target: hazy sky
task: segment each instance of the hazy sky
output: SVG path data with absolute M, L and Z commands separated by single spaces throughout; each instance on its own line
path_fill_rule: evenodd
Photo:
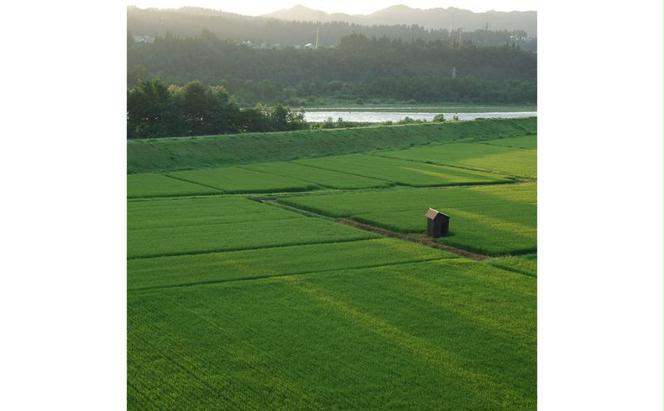
M 497 10 L 501 11 L 524 10 L 536 10 L 536 0 L 444 0 L 440 1 L 420 0 L 303 0 L 193 0 L 129 0 L 128 4 L 140 7 L 175 8 L 185 6 L 193 6 L 217 9 L 247 15 L 256 15 L 268 13 L 279 9 L 292 7 L 297 4 L 301 4 L 311 8 L 331 12 L 340 12 L 352 14 L 365 14 L 397 4 L 403 4 L 416 8 L 455 7 L 476 11 Z

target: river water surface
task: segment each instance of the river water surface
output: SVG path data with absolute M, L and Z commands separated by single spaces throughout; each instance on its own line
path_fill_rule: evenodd
M 400 112 L 378 111 L 374 112 L 370 111 L 312 111 L 303 113 L 307 122 L 323 122 L 330 118 L 334 121 L 341 117 L 344 121 L 357 122 L 377 123 L 390 121 L 397 122 L 407 117 L 417 120 L 424 120 L 431 121 L 439 112 Z M 451 120 L 455 115 L 462 121 L 474 120 L 478 118 L 512 118 L 537 117 L 537 111 L 530 111 L 528 112 L 506 112 L 444 113 L 445 119 Z

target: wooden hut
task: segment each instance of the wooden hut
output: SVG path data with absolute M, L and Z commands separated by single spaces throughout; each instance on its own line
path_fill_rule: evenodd
M 449 216 L 435 209 L 429 208 L 425 215 L 427 220 L 427 235 L 431 237 L 436 238 L 448 235 L 450 218 Z

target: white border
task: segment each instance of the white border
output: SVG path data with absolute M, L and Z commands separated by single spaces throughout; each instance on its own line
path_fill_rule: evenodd
M 0 410 L 122 410 L 125 406 L 126 347 L 125 232 L 125 5 L 117 2 L 33 2 L 3 4 L 3 92 L 1 96 L 3 118 L 1 174 L 3 178 L 2 243 L 0 302 L 3 336 L 0 340 Z M 539 2 L 539 121 L 539 410 L 662 410 L 662 6 L 661 1 L 621 2 Z
M 540 411 L 579 410 L 662 410 L 662 310 L 662 225 L 662 155 L 663 151 L 662 108 L 662 1 L 608 2 L 539 2 L 539 105 L 538 224 L 539 249 L 538 313 L 539 321 L 538 374 Z
M 2 236 L 0 303 L 1 330 L 0 353 L 0 410 L 123 410 L 126 405 L 126 285 L 125 278 L 126 210 L 125 165 L 126 161 L 125 120 L 126 11 L 123 2 L 57 1 L 16 1 L 3 4 L 1 31 L 2 39 L 2 123 L 1 144 L 2 206 L 0 232 Z

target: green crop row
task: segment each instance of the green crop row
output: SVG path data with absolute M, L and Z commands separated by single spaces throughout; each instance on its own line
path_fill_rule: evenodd
M 480 143 L 457 143 L 455 144 L 441 144 L 396 151 L 384 152 L 380 155 L 388 157 L 430 163 L 472 168 L 509 175 L 533 178 L 537 177 L 537 154 L 535 149 L 527 150 Z
M 508 270 L 532 276 L 537 276 L 537 258 L 529 256 L 505 256 L 488 259 L 485 262 L 489 264 Z
M 523 184 L 499 185 L 489 186 L 407 189 L 331 194 L 316 194 L 286 197 L 279 200 L 283 203 L 337 217 L 349 218 L 397 231 L 408 233 L 423 233 L 426 228 L 425 211 L 429 208 L 434 208 L 451 215 L 450 235 L 439 240 L 444 244 L 492 255 L 532 251 L 536 249 L 536 183 Z
M 128 176 L 128 198 L 204 195 L 208 194 L 263 193 L 317 190 L 322 188 L 349 189 L 384 187 L 394 184 L 387 181 L 313 167 L 290 162 L 271 162 L 267 163 L 258 163 L 246 166 L 213 168 L 171 173 L 167 175 L 151 174 L 136 174 Z
M 127 244 L 128 258 L 174 255 L 268 247 L 274 246 L 329 242 L 373 238 L 374 234 L 314 217 L 307 217 L 269 205 L 262 204 L 243 198 L 202 198 L 174 199 L 131 202 L 128 212 L 129 222 Z
M 222 224 L 156 228 L 132 231 L 128 233 L 128 258 L 162 256 L 247 249 L 300 244 L 330 242 L 374 238 L 376 235 L 350 227 L 311 217 L 300 216 L 295 218 L 263 221 L 258 215 L 257 220 Z
M 132 292 L 128 296 L 128 405 L 130 409 L 225 410 L 380 410 L 411 411 L 434 410 L 533 410 L 536 406 L 536 281 L 532 278 L 487 265 L 453 259 L 306 275 Z
M 327 157 L 296 161 L 296 163 L 318 168 L 358 175 L 411 186 L 434 186 L 464 184 L 505 182 L 510 181 L 498 176 L 486 173 L 455 168 L 381 157 L 361 154 Z
M 226 193 L 252 193 L 288 191 L 302 191 L 316 189 L 317 185 L 300 180 L 246 169 L 238 167 L 223 167 L 217 168 L 196 170 L 170 173 L 173 177 L 197 183 L 216 188 Z
M 386 238 L 337 243 L 313 244 L 238 251 L 129 260 L 128 265 L 128 288 L 133 289 L 194 284 L 301 273 L 306 273 L 392 264 L 455 257 L 453 254 L 407 242 Z
M 130 232 L 142 229 L 161 228 L 174 228 L 182 226 L 195 226 L 230 223 L 283 219 L 299 217 L 301 215 L 276 207 L 268 206 L 246 198 L 231 196 L 212 196 L 206 197 L 155 199 L 128 202 L 127 211 L 128 222 L 127 227 Z
M 526 135 L 528 136 L 515 137 L 511 137 L 495 139 L 485 141 L 486 144 L 503 146 L 516 148 L 529 149 L 537 149 L 537 135 Z
M 313 167 L 290 161 L 292 162 L 281 162 L 259 163 L 243 166 L 245 168 L 262 172 L 273 175 L 287 177 L 309 182 L 328 188 L 343 189 L 353 189 L 379 187 L 389 186 L 391 183 L 383 180 L 345 173 L 345 172 L 322 169 L 318 167 Z
M 201 195 L 219 193 L 219 190 L 209 187 L 202 186 L 198 184 L 190 182 L 178 180 L 164 175 L 156 174 L 136 174 L 127 176 L 127 198 L 144 197 L 153 197 L 183 195 Z
M 480 171 L 473 171 L 460 168 L 435 165 L 400 159 L 357 154 L 353 155 L 327 157 L 291 162 L 260 163 L 239 167 L 224 167 L 177 172 L 171 173 L 167 176 L 153 175 L 135 175 L 129 182 L 129 193 L 131 197 L 204 194 L 217 193 L 266 193 L 315 190 L 322 188 L 348 189 L 384 187 L 396 184 L 415 186 L 432 186 L 508 182 L 506 178 Z M 483 146 L 498 150 L 502 148 Z M 154 180 L 154 186 L 149 185 Z

